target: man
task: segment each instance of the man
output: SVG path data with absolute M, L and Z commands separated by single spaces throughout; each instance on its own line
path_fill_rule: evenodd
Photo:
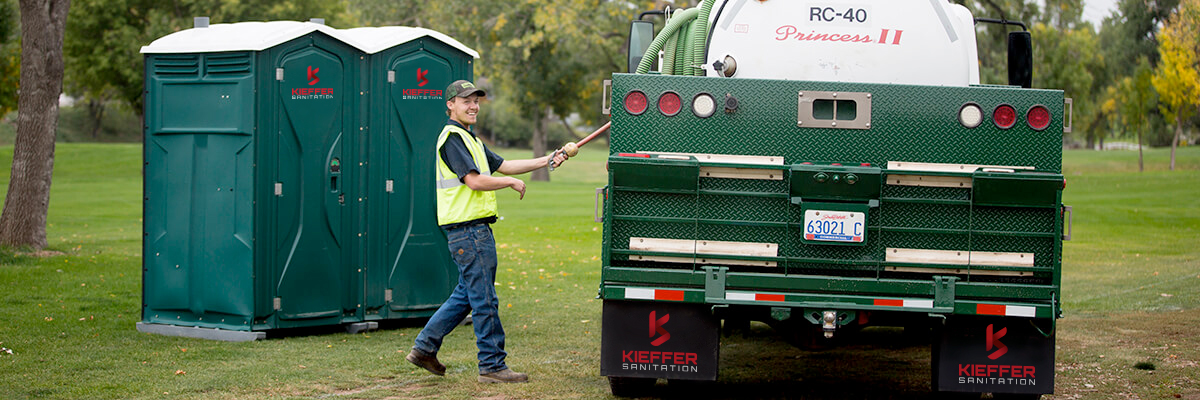
M 490 224 L 496 221 L 496 203 L 494 191 L 509 188 L 518 191 L 522 200 L 526 189 L 525 182 L 511 176 L 546 167 L 553 161 L 556 167 L 568 158 L 560 151 L 551 156 L 522 160 L 505 160 L 485 147 L 470 129 L 476 123 L 479 103 L 487 94 L 466 80 L 457 80 L 444 91 L 449 119 L 439 136 L 437 144 L 436 173 L 438 223 L 446 234 L 452 258 L 459 269 L 459 282 L 450 296 L 435 313 L 417 337 L 414 345 L 406 360 L 439 376 L 444 375 L 446 367 L 438 361 L 436 356 L 444 338 L 473 311 L 472 317 L 478 350 L 479 382 L 490 383 L 527 382 L 527 374 L 510 371 L 505 364 L 505 334 L 498 315 L 498 301 L 494 284 L 498 262 Z M 507 176 L 492 176 L 493 171 Z

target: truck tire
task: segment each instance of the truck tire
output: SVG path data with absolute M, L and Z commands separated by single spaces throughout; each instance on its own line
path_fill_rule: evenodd
M 656 383 L 656 379 L 652 378 L 613 377 L 608 377 L 610 388 L 612 395 L 619 397 L 638 397 L 645 396 Z

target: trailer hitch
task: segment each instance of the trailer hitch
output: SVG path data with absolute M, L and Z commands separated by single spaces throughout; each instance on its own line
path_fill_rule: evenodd
M 826 310 L 806 309 L 804 315 L 809 322 L 820 325 L 824 334 L 825 338 L 832 338 L 835 332 L 840 326 L 849 324 L 857 318 L 857 312 L 850 310 Z
M 837 327 L 837 315 L 836 311 L 827 311 L 829 310 L 823 312 L 822 321 L 822 329 L 824 332 L 824 336 L 828 339 L 833 337 L 833 334 Z

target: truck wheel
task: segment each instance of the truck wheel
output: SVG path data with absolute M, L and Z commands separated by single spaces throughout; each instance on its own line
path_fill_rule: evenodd
M 747 335 L 750 331 L 751 322 L 749 319 L 735 318 L 724 318 L 721 330 L 723 336 L 728 337 L 737 334 Z
M 621 397 L 638 397 L 646 395 L 656 382 L 655 378 L 610 377 L 608 378 L 610 385 L 611 392 L 614 396 Z

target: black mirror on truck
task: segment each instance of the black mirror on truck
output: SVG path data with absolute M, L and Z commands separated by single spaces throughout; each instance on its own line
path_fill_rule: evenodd
M 1033 62 L 1032 45 L 1030 32 L 1026 31 L 1014 31 L 1008 33 L 1008 70 L 1009 84 L 1013 86 L 1019 86 L 1023 88 L 1031 88 L 1032 84 L 1033 66 Z
M 628 67 L 627 72 L 634 73 L 642 59 L 645 52 L 650 46 L 654 37 L 654 25 L 652 21 L 639 20 L 632 20 L 628 40 L 627 46 L 628 50 Z

